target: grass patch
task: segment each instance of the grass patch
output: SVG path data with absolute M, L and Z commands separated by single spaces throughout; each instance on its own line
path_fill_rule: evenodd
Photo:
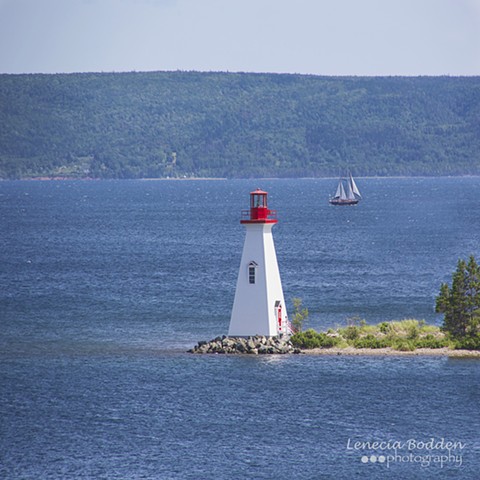
M 312 329 L 297 333 L 291 337 L 291 341 L 296 347 L 304 349 L 337 347 L 341 348 L 352 347 L 360 349 L 365 348 L 377 349 L 389 347 L 399 351 L 413 351 L 418 348 L 428 348 L 435 349 L 447 347 L 452 348 L 475 350 L 480 350 L 480 335 L 459 341 L 455 341 L 443 333 L 439 327 L 426 324 L 423 320 L 407 319 L 401 321 L 383 322 L 376 325 L 367 325 L 364 320 L 348 319 L 348 326 L 336 328 L 336 330 L 330 329 L 326 332 L 317 332 Z
M 440 348 L 451 347 L 452 341 L 446 337 L 438 338 L 431 334 L 428 334 L 423 337 L 417 339 L 415 343 L 416 348 L 425 348 L 436 349 Z
M 391 346 L 391 342 L 385 337 L 379 338 L 374 335 L 370 333 L 366 335 L 356 339 L 353 343 L 354 348 L 371 348 L 373 349 L 386 348 Z
M 392 346 L 394 350 L 401 351 L 413 351 L 416 349 L 416 345 L 414 340 L 412 339 L 398 338 L 393 342 Z

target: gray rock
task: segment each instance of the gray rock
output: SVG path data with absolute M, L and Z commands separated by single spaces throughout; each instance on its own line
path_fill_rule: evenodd
M 238 342 L 235 344 L 235 348 L 237 351 L 242 353 L 246 351 L 246 347 L 244 343 L 242 342 Z
M 228 348 L 233 346 L 235 345 L 235 341 L 233 339 L 229 338 L 226 338 L 222 340 L 222 344 L 223 346 Z
M 196 346 L 189 350 L 190 353 L 195 353 L 202 354 L 206 353 L 215 354 L 251 354 L 255 355 L 262 354 L 281 354 L 300 353 L 300 350 L 293 347 L 288 338 L 284 337 L 267 337 L 258 335 L 245 338 L 243 337 L 228 337 L 224 335 L 218 336 L 209 342 L 203 341 L 199 341 Z

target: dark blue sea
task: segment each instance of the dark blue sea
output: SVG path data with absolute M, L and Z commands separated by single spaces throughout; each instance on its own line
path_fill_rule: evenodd
M 479 479 L 480 464 L 480 359 L 440 357 L 250 356 L 199 356 L 186 353 L 196 342 L 227 333 L 244 236 L 239 212 L 248 206 L 248 193 L 258 187 L 269 191 L 270 207 L 279 212 L 274 237 L 287 307 L 298 296 L 310 311 L 308 327 L 320 329 L 344 325 L 348 317 L 360 317 L 371 323 L 408 318 L 425 319 L 428 323 L 441 324 L 442 318 L 434 313 L 435 297 L 442 281 L 449 281 L 458 259 L 480 254 L 480 178 L 361 178 L 356 181 L 365 199 L 356 207 L 331 207 L 327 198 L 336 188 L 336 179 L 192 181 L 0 181 L 0 479 L 21 479 Z

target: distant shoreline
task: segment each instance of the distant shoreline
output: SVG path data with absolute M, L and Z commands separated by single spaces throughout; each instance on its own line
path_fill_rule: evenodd
M 173 178 L 145 178 L 133 179 L 131 180 L 150 181 L 187 181 L 191 180 L 196 181 L 204 181 L 209 180 L 218 181 L 227 180 L 227 178 L 225 177 L 181 177 L 175 178 L 171 177 Z
M 212 180 L 216 181 L 227 180 L 227 178 L 221 177 L 194 177 L 162 178 L 124 178 L 120 179 L 114 178 L 104 178 L 82 177 L 58 177 L 56 176 L 52 177 L 44 176 L 42 177 L 21 178 L 15 179 L 0 179 L 0 181 L 101 181 L 99 182 L 108 181 L 180 181 L 199 181 Z
M 209 181 L 244 180 L 326 180 L 338 179 L 338 177 L 329 176 L 321 177 L 253 177 L 249 178 L 237 177 L 174 177 L 167 178 L 165 177 L 153 178 L 107 178 L 85 177 L 41 176 L 39 177 L 27 177 L 14 179 L 4 178 L 0 178 L 0 181 L 119 181 Z M 480 175 L 466 174 L 461 174 L 457 175 L 404 175 L 382 176 L 356 176 L 357 179 L 418 179 L 441 178 L 480 178 Z
M 463 358 L 467 357 L 472 358 L 480 358 L 480 351 L 472 350 L 455 350 L 448 348 L 429 349 L 427 348 L 419 348 L 412 351 L 401 351 L 390 348 L 381 348 L 377 349 L 367 348 L 353 348 L 355 347 L 339 348 L 334 347 L 330 348 L 301 349 L 301 354 L 316 356 L 373 356 L 433 356 L 437 357 L 441 356 L 446 357 L 458 357 Z

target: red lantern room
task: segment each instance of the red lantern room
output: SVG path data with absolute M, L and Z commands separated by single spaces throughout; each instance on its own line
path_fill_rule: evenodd
M 242 210 L 241 224 L 256 223 L 277 223 L 276 215 L 276 211 L 268 209 L 268 200 L 267 202 L 268 193 L 259 189 L 258 189 L 250 193 L 250 210 Z

